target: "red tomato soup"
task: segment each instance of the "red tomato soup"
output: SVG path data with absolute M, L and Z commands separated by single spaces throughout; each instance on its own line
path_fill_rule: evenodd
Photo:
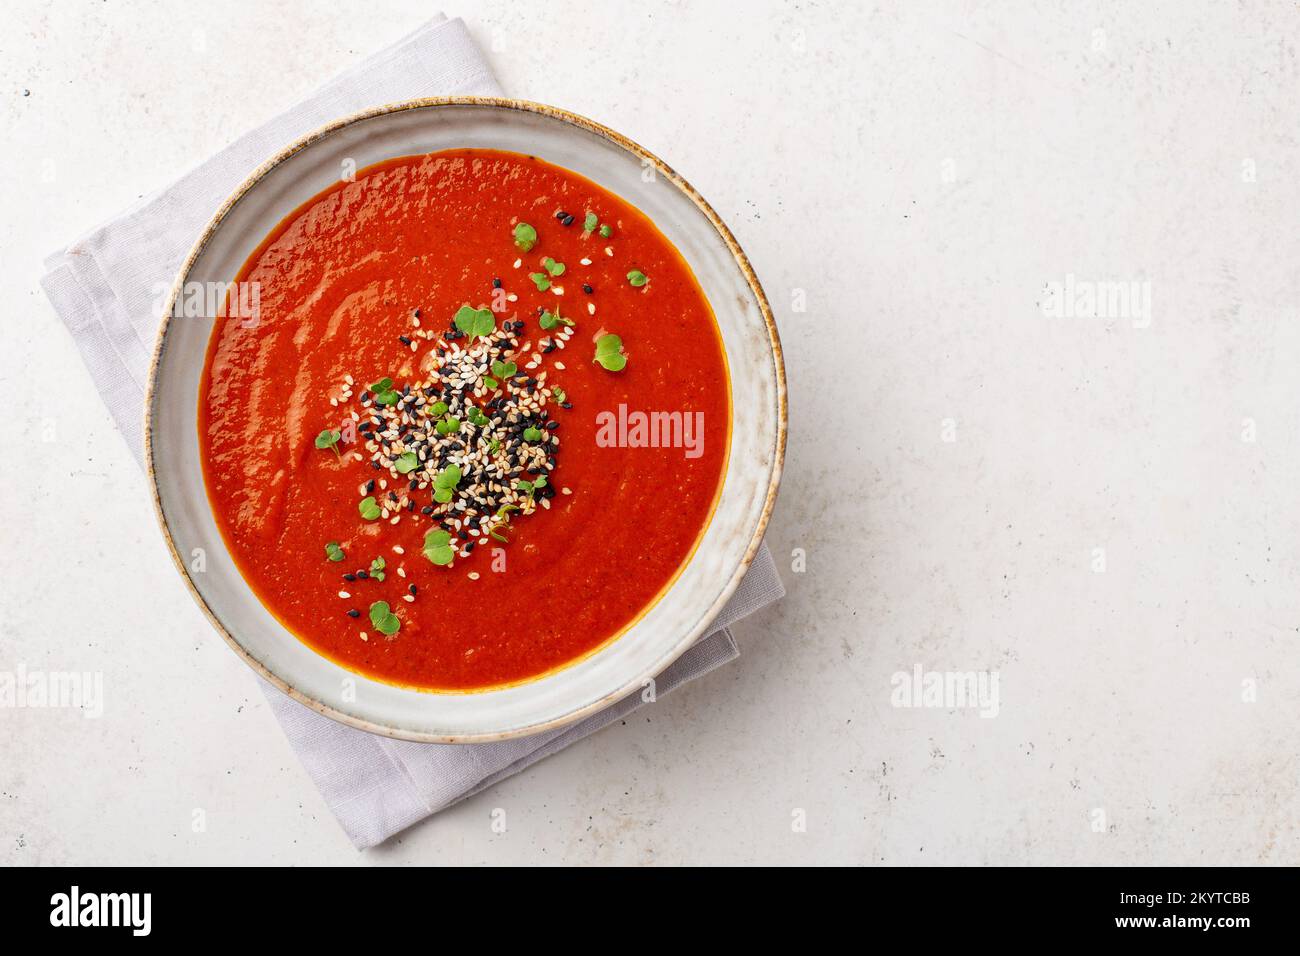
M 730 440 L 730 391 L 725 357 L 712 311 L 690 269 L 666 238 L 635 208 L 584 178 L 533 157 L 488 150 L 456 150 L 387 161 L 318 195 L 283 221 L 246 263 L 238 279 L 259 313 L 219 318 L 209 345 L 198 410 L 207 492 L 229 550 L 258 598 L 299 640 L 348 669 L 394 684 L 440 690 L 474 690 L 524 681 L 578 660 L 620 634 L 672 583 L 706 528 L 720 491 Z

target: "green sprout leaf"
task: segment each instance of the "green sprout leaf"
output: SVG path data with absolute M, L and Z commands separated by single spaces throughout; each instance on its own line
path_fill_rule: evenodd
M 504 543 L 509 543 L 509 539 L 499 532 L 510 528 L 510 512 L 521 510 L 515 505 L 503 505 L 496 513 L 494 522 L 489 529 L 489 534 L 495 539 Z
M 345 559 L 346 555 L 340 545 L 336 542 L 328 542 L 325 546 L 325 552 L 328 560 L 332 562 L 339 562 Z
M 440 417 L 446 414 L 448 410 L 447 404 L 441 401 L 439 401 L 426 407 L 429 414 L 435 417 Z
M 397 633 L 400 628 L 400 621 L 390 608 L 389 604 L 384 601 L 378 601 L 371 605 L 369 614 L 372 626 L 381 633 L 387 636 Z
M 381 556 L 374 559 L 371 564 L 369 570 L 370 577 L 382 582 L 385 577 L 385 570 L 386 564 L 385 559 Z
M 450 545 L 451 537 L 449 532 L 440 529 L 431 530 L 426 534 L 424 542 L 423 553 L 427 559 L 436 565 L 443 566 L 450 565 L 455 557 L 455 549 Z
M 547 486 L 547 475 L 540 475 L 535 479 L 531 480 L 520 480 L 515 483 L 517 489 L 526 493 L 531 500 L 536 493 Z
M 618 335 L 607 334 L 600 337 L 596 343 L 595 361 L 602 365 L 606 370 L 616 372 L 620 371 L 627 365 L 627 358 L 622 351 L 623 347 L 621 339 Z
M 612 228 L 608 224 L 600 225 L 600 235 L 604 238 L 609 238 L 613 236 Z
M 380 517 L 382 510 L 373 496 L 368 496 L 359 503 L 358 508 L 361 517 L 366 520 L 374 520 Z
M 331 448 L 336 455 L 341 458 L 338 446 L 341 435 L 340 431 L 327 429 L 321 432 L 316 436 L 314 444 L 317 449 Z
M 529 273 L 529 277 L 535 284 L 538 291 L 547 291 L 551 286 L 550 277 L 545 273 Z
M 583 232 L 588 235 L 595 231 L 600 221 L 594 212 L 587 212 L 584 221 Z
M 567 400 L 566 394 L 562 388 L 556 386 L 551 389 L 553 396 L 557 402 L 564 404 Z
M 485 427 L 490 424 L 490 420 L 481 409 L 474 407 L 469 410 L 467 417 L 471 423 L 481 428 Z
M 524 440 L 536 442 L 541 440 L 543 436 L 542 430 L 538 428 L 530 426 L 524 430 L 523 434 Z
M 648 281 L 648 277 L 640 271 L 635 269 L 627 272 L 627 278 L 630 284 L 635 287 L 641 287 L 646 285 Z
M 459 418 L 451 417 L 438 422 L 435 427 L 436 431 L 443 436 L 456 433 L 459 429 L 461 424 Z
M 505 363 L 498 360 L 492 363 L 491 368 L 493 375 L 501 379 L 508 379 L 516 375 L 518 371 L 517 363 L 513 362 Z
M 561 315 L 557 307 L 555 312 L 543 311 L 539 319 L 539 325 L 544 330 L 549 330 L 553 328 L 558 324 L 563 324 L 570 327 L 574 325 L 572 321 Z
M 493 333 L 496 328 L 494 315 L 490 309 L 475 309 L 465 304 L 458 310 L 453 320 L 455 326 L 466 335 L 471 345 L 477 337 L 485 337 Z
M 434 495 L 435 500 L 441 503 L 447 503 L 452 499 L 454 492 L 462 477 L 461 469 L 456 464 L 450 464 L 433 479 Z
M 552 277 L 558 277 L 564 274 L 566 268 L 564 263 L 557 261 L 550 257 L 543 258 L 543 266 Z
M 514 243 L 519 250 L 526 253 L 532 250 L 536 243 L 538 237 L 535 228 L 525 222 L 521 221 L 515 225 L 513 232 L 514 239 Z
M 483 378 L 483 383 L 486 388 L 493 389 L 497 389 L 500 383 L 496 379 L 486 374 Z
M 394 405 L 400 399 L 400 395 L 393 387 L 393 382 L 391 378 L 386 377 L 368 387 L 373 394 L 375 402 L 382 405 Z
M 416 453 L 408 451 L 398 456 L 395 462 L 395 468 L 398 473 L 403 474 L 407 474 L 419 467 L 419 462 Z

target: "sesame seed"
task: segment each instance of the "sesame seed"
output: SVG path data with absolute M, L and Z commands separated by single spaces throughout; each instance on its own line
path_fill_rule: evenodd
M 346 591 L 340 590 L 338 593 L 339 598 L 347 600 L 351 597 L 350 593 Z
M 467 577 L 471 580 L 477 580 L 481 577 L 478 572 L 470 572 Z

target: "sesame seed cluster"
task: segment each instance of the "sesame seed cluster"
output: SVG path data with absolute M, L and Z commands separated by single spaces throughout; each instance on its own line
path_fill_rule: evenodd
M 534 372 L 541 360 L 540 353 L 530 353 L 531 341 L 520 341 L 525 322 L 511 319 L 484 336 L 469 336 L 452 324 L 439 334 L 422 328 L 416 311 L 411 336 L 404 336 L 414 352 L 422 340 L 432 344 L 436 360 L 425 378 L 396 386 L 388 378 L 359 392 L 351 416 L 357 427 L 357 440 L 376 475 L 361 485 L 361 494 L 375 496 L 381 519 L 393 524 L 419 515 L 450 533 L 457 557 L 466 558 L 490 536 L 503 541 L 513 513 L 529 516 L 539 507 L 547 510 L 556 491 L 550 480 L 560 449 L 559 422 L 552 417 L 554 407 L 570 408 L 569 402 L 553 402 L 546 371 Z M 573 332 L 568 327 L 546 342 L 566 341 Z M 520 369 L 516 360 L 526 355 L 530 360 Z M 493 375 L 505 365 L 512 375 Z M 351 382 L 344 396 L 351 398 Z

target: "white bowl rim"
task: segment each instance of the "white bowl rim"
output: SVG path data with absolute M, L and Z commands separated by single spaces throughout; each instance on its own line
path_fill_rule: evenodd
M 495 97 L 456 96 L 418 98 L 395 102 L 357 112 L 324 125 L 288 145 L 250 173 L 213 216 L 183 262 L 163 310 L 151 361 L 144 406 L 144 458 L 156 518 L 169 552 L 192 598 L 233 651 L 257 674 L 296 701 L 342 724 L 385 737 L 424 743 L 483 743 L 531 735 L 577 722 L 632 693 L 669 666 L 701 637 L 738 587 L 758 551 L 773 510 L 781 478 L 787 435 L 787 390 L 782 348 L 771 307 L 748 259 L 731 232 L 707 201 L 683 178 L 653 153 L 609 127 L 567 110 L 527 100 Z M 417 109 L 466 106 L 518 111 L 550 117 L 598 135 L 654 167 L 698 207 L 727 246 L 756 300 L 768 334 L 774 371 L 778 421 L 770 475 L 763 506 L 740 563 L 696 627 L 647 670 L 604 697 L 549 720 L 498 732 L 447 736 L 384 726 L 337 709 L 303 692 L 254 658 L 225 626 L 197 588 L 176 546 L 162 503 L 155 466 L 153 432 L 158 377 L 175 303 L 193 266 L 233 207 L 266 175 L 290 157 L 338 130 L 373 117 Z

